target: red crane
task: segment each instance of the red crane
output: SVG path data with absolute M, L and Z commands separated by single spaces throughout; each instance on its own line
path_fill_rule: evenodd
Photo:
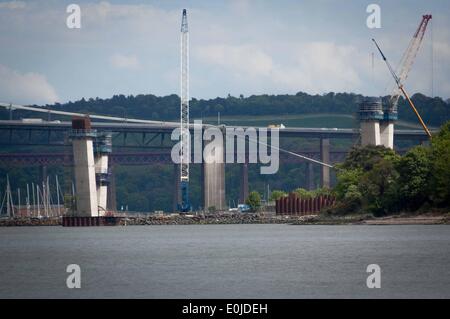
M 399 71 L 396 73 L 384 55 L 376 41 L 372 39 L 386 64 L 396 83 L 396 87 L 391 95 L 389 100 L 388 111 L 397 113 L 397 105 L 400 95 L 403 94 L 418 118 L 418 119 L 428 136 L 431 138 L 431 134 L 404 88 L 403 84 L 407 78 L 422 42 L 428 23 L 432 19 L 432 15 L 423 15 L 422 19 L 407 48 L 401 59 L 399 66 Z

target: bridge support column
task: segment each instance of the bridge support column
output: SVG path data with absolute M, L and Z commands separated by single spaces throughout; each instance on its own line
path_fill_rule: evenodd
M 306 185 L 306 189 L 308 190 L 312 190 L 315 188 L 314 183 L 314 167 L 312 163 L 307 161 L 305 169 Z
M 203 175 L 204 173 L 204 209 L 207 210 L 211 207 L 215 207 L 215 209 L 220 210 L 225 209 L 225 171 L 224 154 L 223 139 L 221 144 L 215 143 L 214 153 L 204 154 Z M 216 159 L 222 159 L 217 162 Z
M 105 133 L 101 133 L 103 134 L 98 134 L 94 144 L 94 157 L 96 178 L 98 207 L 99 211 L 99 216 L 105 215 L 107 208 L 107 202 L 108 186 L 110 182 L 110 173 L 108 167 L 108 159 L 109 155 L 112 151 L 112 147 L 111 134 Z
M 362 146 L 373 145 L 380 145 L 380 126 L 378 121 L 363 121 L 365 122 L 361 122 L 361 144 Z
M 394 147 L 394 123 L 391 121 L 384 121 L 380 122 L 380 143 L 387 148 L 393 149 Z
M 320 142 L 320 149 L 321 161 L 324 163 L 329 164 L 330 162 L 330 140 L 328 139 L 321 139 Z M 330 188 L 330 168 L 322 165 L 321 174 L 321 186 L 326 188 Z
M 109 178 L 110 180 L 107 191 L 107 209 L 111 211 L 116 211 L 117 209 L 116 188 L 116 183 L 114 169 L 112 165 L 110 165 L 109 168 Z
M 47 170 L 47 165 L 41 165 L 40 168 L 40 182 L 39 180 L 40 184 L 42 182 L 46 183 L 48 175 Z
M 178 203 L 182 202 L 181 201 L 180 192 L 180 164 L 173 164 L 173 173 L 174 181 L 173 181 L 175 189 L 174 188 L 173 199 L 173 206 L 172 208 L 173 212 L 177 212 L 178 210 Z
M 241 165 L 241 171 L 240 190 L 240 203 L 238 204 L 244 204 L 248 196 L 249 189 L 248 188 L 248 163 L 246 162 L 242 164 Z
M 76 190 L 76 212 L 77 216 L 89 216 L 93 217 L 98 216 L 98 206 L 96 184 L 95 166 L 94 155 L 93 140 L 96 136 L 95 132 L 90 129 L 90 122 L 88 118 L 81 119 L 72 119 L 72 134 L 71 134 L 73 149 L 74 167 Z

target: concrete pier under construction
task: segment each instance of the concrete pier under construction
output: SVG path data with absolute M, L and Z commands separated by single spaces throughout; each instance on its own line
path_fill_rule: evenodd
M 204 195 L 204 209 L 207 210 L 213 207 L 218 210 L 226 209 L 225 198 L 225 174 L 224 151 L 224 147 L 218 143 L 214 149 L 214 151 L 205 155 L 203 166 L 203 173 L 204 181 L 203 179 Z
M 380 145 L 381 141 L 380 136 L 380 122 L 383 118 L 382 106 L 382 102 L 380 98 L 374 97 L 368 97 L 363 100 L 360 104 L 359 111 L 359 115 L 361 130 L 361 146 L 372 145 Z
M 104 216 L 107 211 L 107 202 L 108 188 L 110 180 L 110 175 L 108 165 L 108 158 L 112 150 L 111 133 L 108 133 L 97 134 L 97 136 L 94 145 L 94 152 L 96 180 L 97 189 L 98 211 L 98 216 Z
M 98 206 L 97 191 L 95 169 L 94 150 L 93 141 L 96 136 L 96 132 L 91 130 L 90 121 L 88 118 L 76 118 L 72 120 L 72 130 L 70 135 L 72 142 L 74 161 L 74 169 L 76 193 L 76 216 L 98 216 Z

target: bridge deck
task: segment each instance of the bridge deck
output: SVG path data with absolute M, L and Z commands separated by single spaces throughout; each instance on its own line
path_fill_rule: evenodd
M 110 131 L 120 133 L 161 133 L 170 134 L 174 129 L 178 127 L 178 123 L 168 122 L 141 124 L 142 123 L 101 122 L 92 122 L 92 128 L 103 131 Z M 348 138 L 352 139 L 358 137 L 360 133 L 360 129 L 326 128 L 315 128 L 289 127 L 280 129 L 280 137 L 293 137 L 316 138 Z M 71 122 L 65 121 L 53 121 L 31 122 L 26 122 L 18 120 L 0 120 L 0 130 L 28 130 L 51 131 L 67 131 L 71 129 Z M 420 130 L 395 130 L 394 134 L 397 139 L 418 140 L 427 140 L 428 138 L 424 131 Z M 205 125 L 205 127 L 210 127 L 210 125 Z M 193 125 L 191 125 L 191 130 L 193 129 Z

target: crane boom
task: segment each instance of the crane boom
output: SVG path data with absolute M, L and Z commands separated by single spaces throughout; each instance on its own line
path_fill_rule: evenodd
M 381 55 L 393 77 L 397 85 L 398 90 L 403 94 L 416 115 L 419 121 L 429 138 L 432 138 L 431 133 L 424 122 L 417 110 L 413 102 L 412 101 L 404 88 L 400 78 L 397 75 L 388 61 L 375 39 L 372 39 Z
M 405 83 L 406 80 L 419 50 L 425 33 L 429 22 L 432 18 L 432 15 L 428 14 L 422 16 L 422 19 L 409 44 L 401 59 L 397 72 L 393 72 L 398 75 L 398 81 L 401 83 Z M 402 93 L 398 86 L 398 82 L 397 85 L 394 89 L 389 100 L 388 108 L 395 113 L 397 110 L 398 99 Z

